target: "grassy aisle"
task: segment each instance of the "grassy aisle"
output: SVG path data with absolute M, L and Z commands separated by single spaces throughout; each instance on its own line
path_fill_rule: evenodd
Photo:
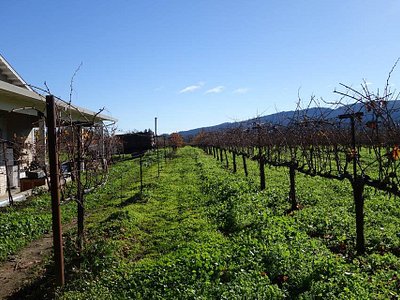
M 163 168 L 160 178 L 147 185 L 143 195 L 139 196 L 137 183 L 124 182 L 124 199 L 118 199 L 119 193 L 110 188 L 109 195 L 115 194 L 103 211 L 91 217 L 88 235 L 88 245 L 86 249 L 80 271 L 61 294 L 62 299 L 212 299 L 221 298 L 230 299 L 247 294 L 252 295 L 256 294 L 269 298 L 273 295 L 279 296 L 281 293 L 277 286 L 269 284 L 268 278 L 252 274 L 243 271 L 241 276 L 232 277 L 231 263 L 233 247 L 232 241 L 226 238 L 210 220 L 204 207 L 209 197 L 202 192 L 202 181 L 199 175 L 199 150 L 185 148 Z

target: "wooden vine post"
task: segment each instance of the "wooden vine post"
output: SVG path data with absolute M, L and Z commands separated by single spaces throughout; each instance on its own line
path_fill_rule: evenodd
M 350 156 L 353 162 L 353 176 L 351 180 L 351 185 L 352 183 L 354 201 L 356 217 L 356 248 L 357 254 L 365 254 L 364 222 L 364 197 L 363 195 L 365 184 L 364 178 L 360 175 L 357 174 L 357 166 L 359 155 L 357 152 L 356 144 L 355 131 L 355 118 L 361 118 L 363 115 L 362 111 L 357 113 L 339 115 L 339 119 L 350 119 L 351 131 L 351 147 L 352 145 Z
M 233 173 L 236 173 L 237 172 L 236 157 L 236 152 L 234 151 L 232 151 L 232 159 L 233 169 Z
M 47 124 L 48 130 L 48 147 L 49 153 L 50 175 L 50 181 L 52 216 L 53 244 L 54 250 L 55 272 L 57 286 L 63 286 L 65 282 L 64 269 L 63 243 L 62 236 L 61 212 L 60 209 L 60 183 L 59 179 L 60 173 L 58 158 L 57 147 L 56 122 L 56 113 L 54 96 L 50 95 L 46 97 Z
M 289 173 L 290 185 L 290 189 L 289 196 L 291 204 L 291 210 L 293 211 L 298 209 L 297 204 L 296 196 L 295 181 L 295 176 L 296 164 L 293 162 L 291 162 L 289 166 Z
M 248 172 L 247 168 L 246 157 L 244 153 L 242 155 L 243 166 L 244 172 L 246 177 L 248 177 Z
M 257 130 L 257 140 L 259 165 L 260 183 L 260 190 L 264 190 L 266 186 L 265 181 L 265 167 L 264 156 L 262 155 L 261 138 L 261 126 L 260 124 L 256 124 L 253 128 Z
M 226 165 L 227 170 L 229 167 L 229 163 L 226 149 L 224 149 L 225 158 L 226 164 Z
M 260 189 L 263 190 L 264 190 L 266 186 L 265 181 L 265 170 L 264 157 L 262 155 L 261 151 L 261 147 L 259 147 L 259 158 L 260 182 Z

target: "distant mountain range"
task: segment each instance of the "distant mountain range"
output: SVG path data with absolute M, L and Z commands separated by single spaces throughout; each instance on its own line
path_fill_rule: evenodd
M 285 111 L 250 119 L 248 120 L 236 122 L 226 122 L 221 124 L 205 127 L 197 128 L 185 131 L 181 131 L 179 132 L 185 140 L 189 140 L 202 131 L 206 132 L 223 130 L 240 126 L 245 127 L 249 127 L 256 123 L 266 124 L 265 123 L 286 125 L 298 115 L 305 117 L 314 118 L 323 116 L 324 119 L 336 119 L 340 115 L 353 112 L 363 112 L 364 114 L 363 120 L 366 122 L 372 119 L 372 113 L 367 111 L 365 107 L 361 104 L 358 103 L 351 106 L 344 106 L 334 109 L 330 108 L 318 107 L 310 108 L 297 111 Z M 387 106 L 392 113 L 392 119 L 400 121 L 400 101 L 396 101 L 391 101 L 387 102 Z

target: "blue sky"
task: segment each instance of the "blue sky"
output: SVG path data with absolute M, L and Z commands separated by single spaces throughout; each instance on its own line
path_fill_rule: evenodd
M 160 133 L 166 133 L 250 118 L 259 115 L 295 109 L 299 89 L 302 98 L 306 100 L 312 95 L 332 101 L 339 97 L 332 92 L 341 82 L 358 88 L 364 78 L 373 89 L 383 88 L 389 71 L 400 54 L 400 0 L 331 1 L 325 0 L 265 0 L 259 1 L 219 0 L 190 1 L 186 0 L 98 1 L 41 1 L 4 1 L 0 11 L 2 26 L 0 52 L 28 83 L 42 87 L 45 80 L 55 95 L 68 99 L 70 80 L 76 68 L 84 62 L 75 78 L 73 100 L 75 104 L 94 110 L 105 107 L 107 114 L 119 119 L 118 126 L 122 131 L 137 129 L 153 128 L 154 117 L 158 116 Z M 400 87 L 400 65 L 391 81 L 394 87 Z

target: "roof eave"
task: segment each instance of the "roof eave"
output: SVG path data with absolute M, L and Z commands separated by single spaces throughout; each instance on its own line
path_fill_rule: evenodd
M 0 95 L 4 94 L 9 96 L 11 100 L 16 99 L 20 102 L 18 103 L 11 101 L 2 101 L 3 106 L 0 103 L 0 109 L 11 111 L 17 111 L 24 114 L 23 108 L 30 107 L 34 110 L 46 114 L 46 106 L 45 97 L 31 90 L 28 90 L 0 80 Z M 68 113 L 72 116 L 74 120 L 83 120 L 87 121 L 89 120 L 99 122 L 107 121 L 112 122 L 117 122 L 117 119 L 107 115 L 93 112 L 93 111 L 70 104 L 60 99 L 56 100 L 57 106 L 64 107 L 66 111 L 71 110 Z M 25 112 L 28 114 L 33 114 L 31 113 Z

